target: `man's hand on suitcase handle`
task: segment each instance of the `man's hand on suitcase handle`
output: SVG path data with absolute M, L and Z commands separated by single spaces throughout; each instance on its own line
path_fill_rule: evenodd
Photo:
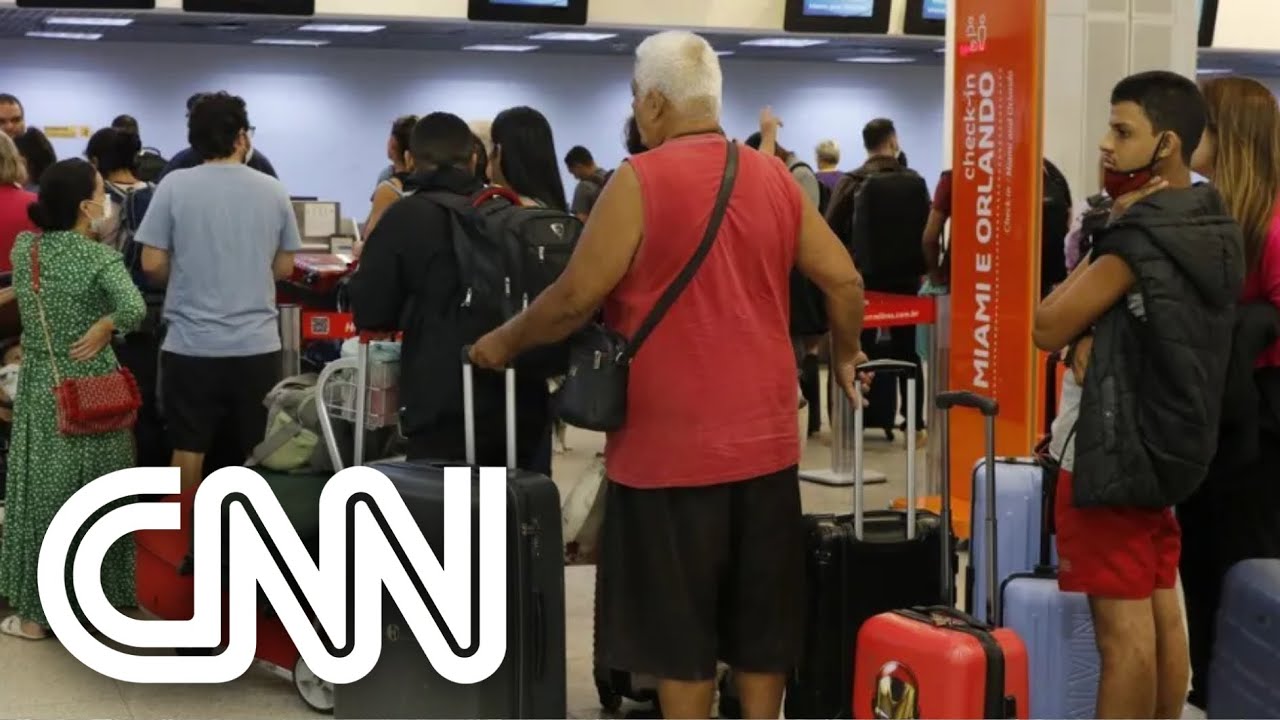
M 833 370 L 836 382 L 851 402 L 856 403 L 861 401 L 863 408 L 869 404 L 859 391 L 857 385 L 860 384 L 865 387 L 869 386 L 875 374 L 861 371 L 861 368 L 869 362 L 864 352 L 858 351 L 851 359 L 836 359 L 833 365 Z
M 473 345 L 463 347 L 464 357 L 477 367 L 490 370 L 503 370 L 511 363 L 512 357 L 511 345 L 506 341 L 503 327 L 499 327 L 483 336 Z

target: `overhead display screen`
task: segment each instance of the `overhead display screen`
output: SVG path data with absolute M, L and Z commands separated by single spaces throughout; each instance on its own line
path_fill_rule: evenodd
M 585 25 L 587 18 L 587 0 L 468 0 L 468 16 L 469 20 L 534 23 Z
M 947 0 L 907 0 L 907 9 L 904 24 L 904 32 L 909 35 L 944 36 L 946 28 L 947 6 Z
M 315 0 L 183 0 L 183 11 L 234 14 L 257 14 L 311 16 L 315 14 Z
M 66 9 L 101 10 L 150 10 L 156 8 L 156 0 L 17 0 L 16 7 L 21 8 Z
M 888 32 L 889 18 L 892 0 L 787 0 L 784 28 L 789 31 L 803 32 L 884 34 Z

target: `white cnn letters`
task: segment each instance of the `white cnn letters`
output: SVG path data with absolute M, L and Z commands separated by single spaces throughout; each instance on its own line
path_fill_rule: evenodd
M 89 529 L 73 560 L 73 588 L 88 621 L 101 633 L 126 646 L 142 648 L 216 647 L 222 639 L 222 533 L 228 536 L 228 644 L 224 652 L 210 657 L 135 656 L 109 647 L 80 625 L 72 609 L 63 573 L 75 533 L 101 508 L 132 495 L 176 495 L 181 483 L 177 468 L 134 468 L 113 473 L 85 486 L 56 514 L 42 545 L 38 570 L 40 594 L 52 630 L 72 654 L 95 671 L 121 681 L 157 683 L 220 683 L 238 678 L 254 661 L 259 584 L 310 668 L 323 680 L 340 685 L 361 679 L 375 666 L 381 649 L 382 591 L 384 584 L 435 669 L 444 678 L 460 685 L 482 682 L 500 667 L 507 648 L 507 489 L 505 468 L 483 468 L 479 480 L 479 589 L 473 596 L 472 470 L 452 467 L 444 470 L 444 559 L 436 556 L 389 479 L 374 468 L 356 467 L 341 471 L 326 484 L 320 503 L 320 564 L 313 561 L 266 482 L 253 469 L 222 469 L 204 481 L 195 500 L 195 614 L 187 621 L 142 621 L 125 617 L 109 604 L 99 582 L 102 559 L 112 543 L 138 529 L 176 530 L 181 522 L 177 503 L 137 503 L 110 511 Z M 314 623 L 290 588 L 283 569 L 273 560 L 266 537 L 270 537 L 314 614 Z M 438 627 L 412 579 L 418 577 L 446 627 Z M 346 656 L 331 655 L 319 633 L 327 633 L 336 650 L 352 649 Z M 258 514 L 267 536 L 260 534 L 243 500 Z M 382 513 L 391 535 L 385 534 L 369 503 Z M 221 506 L 230 496 L 226 528 L 221 525 Z M 352 575 L 348 575 L 348 537 L 353 539 Z M 479 637 L 472 636 L 473 611 L 479 612 Z M 353 608 L 347 608 L 347 587 L 354 586 Z M 348 526 L 347 507 L 354 499 L 353 522 Z M 449 643 L 450 636 L 465 656 L 455 654 Z M 409 564 L 403 567 L 395 548 L 399 547 Z M 348 634 L 348 614 L 354 617 L 353 635 Z

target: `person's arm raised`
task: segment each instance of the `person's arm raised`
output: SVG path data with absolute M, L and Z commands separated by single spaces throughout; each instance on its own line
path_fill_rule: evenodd
M 524 311 L 478 341 L 473 348 L 472 360 L 482 367 L 502 368 L 513 358 L 529 349 L 563 340 L 588 322 L 610 293 L 623 279 L 640 244 L 643 232 L 643 205 L 638 178 L 630 164 L 624 162 L 605 187 L 591 213 L 565 272 Z
M 863 280 L 849 253 L 812 203 L 802 201 L 802 218 L 796 256 L 796 267 L 822 290 L 825 296 L 833 346 L 833 367 L 840 385 L 852 400 L 856 397 L 855 383 L 856 367 L 865 361 L 860 342 L 865 308 Z

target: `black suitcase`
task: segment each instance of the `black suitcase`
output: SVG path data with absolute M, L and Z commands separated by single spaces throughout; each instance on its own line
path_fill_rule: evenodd
M 545 476 L 514 469 L 508 471 L 508 631 L 506 656 L 496 674 L 475 685 L 456 685 L 436 673 L 385 590 L 383 604 L 383 640 L 381 656 L 373 670 L 359 682 L 335 687 L 335 717 L 345 719 L 476 718 L 566 718 L 567 708 L 563 542 L 561 534 L 560 499 L 556 486 Z M 370 464 L 392 480 L 431 547 L 440 556 L 443 543 L 443 470 L 448 463 L 435 464 L 388 461 Z M 474 409 L 470 392 L 472 367 L 464 360 L 464 396 L 469 458 L 474 458 Z M 507 370 L 508 462 L 514 462 L 514 370 Z M 473 493 L 474 508 L 478 509 L 478 493 Z
M 922 509 L 864 511 L 862 452 L 862 408 L 855 408 L 854 437 L 860 448 L 855 453 L 855 510 L 853 515 L 810 515 L 805 518 L 808 530 L 806 568 L 808 598 L 803 656 L 788 683 L 784 713 L 789 718 L 852 718 L 852 682 L 857 634 L 863 623 L 875 615 L 901 607 L 951 605 L 954 585 L 943 577 L 956 568 L 949 532 L 949 521 Z M 875 381 L 892 385 L 904 373 L 913 378 L 914 364 L 885 360 L 869 362 L 861 370 L 876 373 Z M 915 448 L 915 433 L 906 433 L 908 452 L 907 502 L 910 509 L 917 503 Z M 914 427 L 915 403 L 907 402 L 908 427 Z M 910 381 L 908 393 L 916 393 L 915 380 Z

